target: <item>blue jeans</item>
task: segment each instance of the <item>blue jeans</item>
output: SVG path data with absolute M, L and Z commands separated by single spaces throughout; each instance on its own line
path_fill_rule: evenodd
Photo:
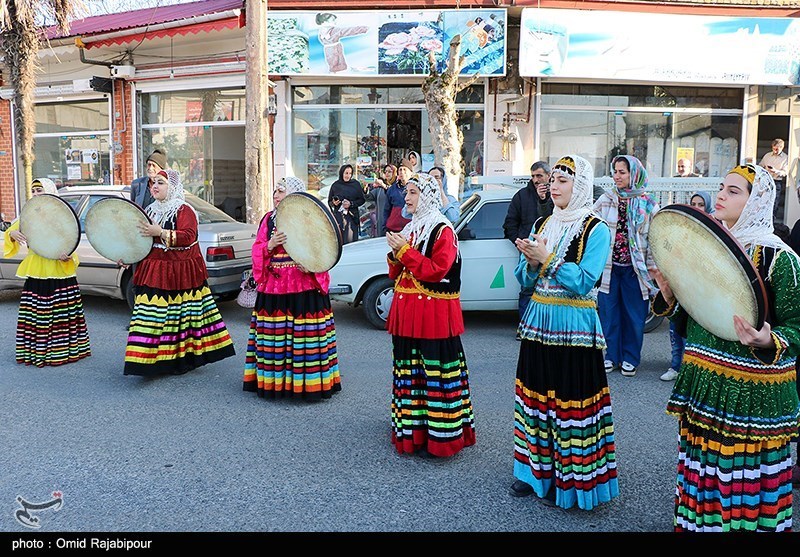
M 640 365 L 645 323 L 649 308 L 649 299 L 643 299 L 637 276 L 632 266 L 613 265 L 611 273 L 609 294 L 598 293 L 598 309 L 603 332 L 607 342 L 606 359 L 617 365 L 626 362 L 636 367 Z
M 670 367 L 674 370 L 678 371 L 683 355 L 685 348 L 685 338 L 682 337 L 677 333 L 675 323 L 670 322 L 669 330 L 672 358 Z
M 519 296 L 519 317 L 521 321 L 523 316 L 533 293 L 533 287 L 529 288 L 521 288 Z

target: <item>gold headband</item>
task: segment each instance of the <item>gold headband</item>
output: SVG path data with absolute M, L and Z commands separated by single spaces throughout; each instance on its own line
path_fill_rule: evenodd
M 746 179 L 751 186 L 753 185 L 756 177 L 756 172 L 754 168 L 750 165 L 738 165 L 729 171 L 728 174 L 737 174 L 741 176 Z
M 563 157 L 557 161 L 553 168 L 555 170 L 561 167 L 569 173 L 575 176 L 576 170 L 575 161 L 570 157 Z

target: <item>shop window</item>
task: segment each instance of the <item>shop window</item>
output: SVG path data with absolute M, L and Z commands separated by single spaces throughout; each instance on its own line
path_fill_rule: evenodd
M 103 99 L 54 103 L 44 103 L 34 105 L 34 111 L 37 134 L 86 132 L 109 129 L 109 99 Z
M 206 90 L 172 91 L 153 93 L 144 93 L 140 95 L 139 114 L 143 125 L 156 124 L 168 124 L 202 122 L 244 122 L 246 118 L 245 112 L 246 108 L 244 89 L 231 89 L 227 90 L 211 89 Z
M 742 109 L 744 90 L 739 88 L 694 87 L 662 85 L 614 85 L 592 84 L 567 84 L 544 82 L 542 86 L 542 106 L 555 105 L 625 107 L 705 108 L 718 109 Z
M 83 185 L 102 185 L 111 183 L 110 167 L 109 138 L 108 134 L 98 135 L 75 135 L 43 136 L 36 134 L 35 139 L 35 158 L 33 164 L 33 178 L 47 177 L 53 180 L 57 187 Z

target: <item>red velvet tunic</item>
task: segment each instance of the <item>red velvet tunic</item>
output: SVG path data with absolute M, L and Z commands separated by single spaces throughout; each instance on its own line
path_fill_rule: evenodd
M 387 322 L 387 330 L 393 335 L 416 338 L 435 339 L 447 338 L 460 335 L 465 331 L 459 295 L 441 295 L 427 289 L 418 281 L 440 282 L 452 267 L 458 253 L 457 240 L 451 227 L 444 227 L 435 241 L 430 258 L 426 257 L 416 249 L 406 246 L 399 251 L 396 259 L 389 253 L 387 259 L 389 266 L 389 277 L 395 280 L 395 292 Z
M 134 276 L 134 284 L 165 290 L 188 290 L 200 287 L 208 277 L 206 265 L 197 243 L 198 233 L 197 217 L 191 208 L 184 204 L 180 207 L 174 220 L 164 225 L 165 230 L 174 230 L 174 244 L 165 250 L 161 238 L 154 238 L 153 247 L 148 255 L 136 265 Z

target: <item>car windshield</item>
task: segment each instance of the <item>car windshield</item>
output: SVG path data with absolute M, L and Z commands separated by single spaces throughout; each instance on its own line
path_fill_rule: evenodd
M 238 222 L 227 214 L 205 201 L 194 195 L 187 192 L 185 195 L 186 202 L 198 213 L 199 224 L 205 224 L 227 222 Z
M 462 223 L 467 219 L 469 215 L 478 204 L 481 198 L 476 192 L 470 196 L 463 201 L 460 207 L 460 214 L 459 218 L 454 225 L 454 229 L 458 230 Z

